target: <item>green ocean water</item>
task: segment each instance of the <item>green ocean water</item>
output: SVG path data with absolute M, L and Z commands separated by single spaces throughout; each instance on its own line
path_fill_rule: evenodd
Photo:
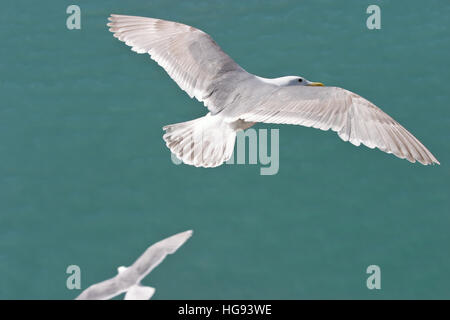
M 194 236 L 175 254 L 169 257 L 145 279 L 144 284 L 156 287 L 155 299 L 333 299 L 450 298 L 450 199 L 449 100 L 450 2 L 446 1 L 217 1 L 61 1 L 8 1 L 0 12 L 0 222 L 0 299 L 73 299 L 81 291 L 66 289 L 66 266 L 74 264 L 81 266 L 83 288 L 115 275 L 117 266 L 131 264 L 150 244 L 183 230 L 194 229 Z M 279 128 L 280 158 L 278 175 L 260 176 L 260 165 L 225 165 L 211 170 L 173 164 L 162 137 L 162 126 L 203 116 L 207 109 L 187 96 L 149 56 L 136 54 L 108 32 L 106 20 L 110 12 L 174 20 L 198 27 L 211 35 L 227 53 L 248 71 L 264 77 L 295 75 L 352 90 L 374 102 L 418 137 L 439 158 L 441 166 L 416 165 L 379 151 L 344 143 L 333 133 L 301 127 L 257 124 L 256 128 Z M 372 3 L 381 6 L 381 30 L 366 29 L 366 8 Z M 81 7 L 81 30 L 66 29 L 66 7 L 72 3 Z M 381 290 L 366 289 L 366 267 L 373 264 L 381 267 Z

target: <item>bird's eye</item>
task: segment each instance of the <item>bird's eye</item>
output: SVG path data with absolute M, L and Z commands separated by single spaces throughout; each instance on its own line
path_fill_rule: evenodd
M 304 80 L 300 78 L 299 77 L 298 82 L 302 82 Z

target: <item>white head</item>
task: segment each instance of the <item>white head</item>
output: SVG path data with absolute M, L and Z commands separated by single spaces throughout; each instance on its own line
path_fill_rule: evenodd
M 284 77 L 283 77 L 272 79 L 275 84 L 282 86 L 324 86 L 322 83 L 318 82 L 312 82 L 302 77 L 298 76 L 286 76 Z

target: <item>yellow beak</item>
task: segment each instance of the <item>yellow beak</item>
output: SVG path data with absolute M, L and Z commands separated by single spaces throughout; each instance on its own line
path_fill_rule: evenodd
M 311 82 L 307 84 L 309 85 L 307 86 L 323 86 L 325 85 L 319 82 Z

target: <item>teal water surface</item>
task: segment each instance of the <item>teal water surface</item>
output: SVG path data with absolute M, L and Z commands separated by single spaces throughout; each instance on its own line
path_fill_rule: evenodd
M 182 248 L 151 273 L 143 282 L 156 288 L 155 299 L 279 299 L 355 298 L 368 299 L 450 298 L 450 257 L 449 142 L 450 112 L 449 101 L 450 1 L 221 1 L 65 1 L 11 1 L 0 10 L 0 99 L 0 299 L 72 299 L 81 291 L 66 289 L 66 266 L 76 264 L 82 269 L 82 288 L 115 275 L 117 266 L 130 264 L 150 244 L 178 232 L 193 228 L 195 234 Z M 280 160 L 278 175 L 260 176 L 259 165 L 225 165 L 211 170 L 173 164 L 162 137 L 162 126 L 203 116 L 207 112 L 201 103 L 190 99 L 149 56 L 136 54 L 109 33 L 106 24 L 109 13 L 137 15 L 173 20 L 192 25 L 209 33 L 229 55 L 250 72 L 266 77 L 296 75 L 351 90 L 374 102 L 418 137 L 439 158 L 441 166 L 413 164 L 382 152 L 345 143 L 333 133 L 301 127 L 257 124 L 256 128 L 279 128 Z M 82 30 L 66 29 L 66 7 L 74 3 L 81 7 Z M 366 289 L 366 267 L 373 264 L 381 266 L 382 290 Z M 381 30 L 366 29 L 366 8 L 372 3 L 381 6 Z

